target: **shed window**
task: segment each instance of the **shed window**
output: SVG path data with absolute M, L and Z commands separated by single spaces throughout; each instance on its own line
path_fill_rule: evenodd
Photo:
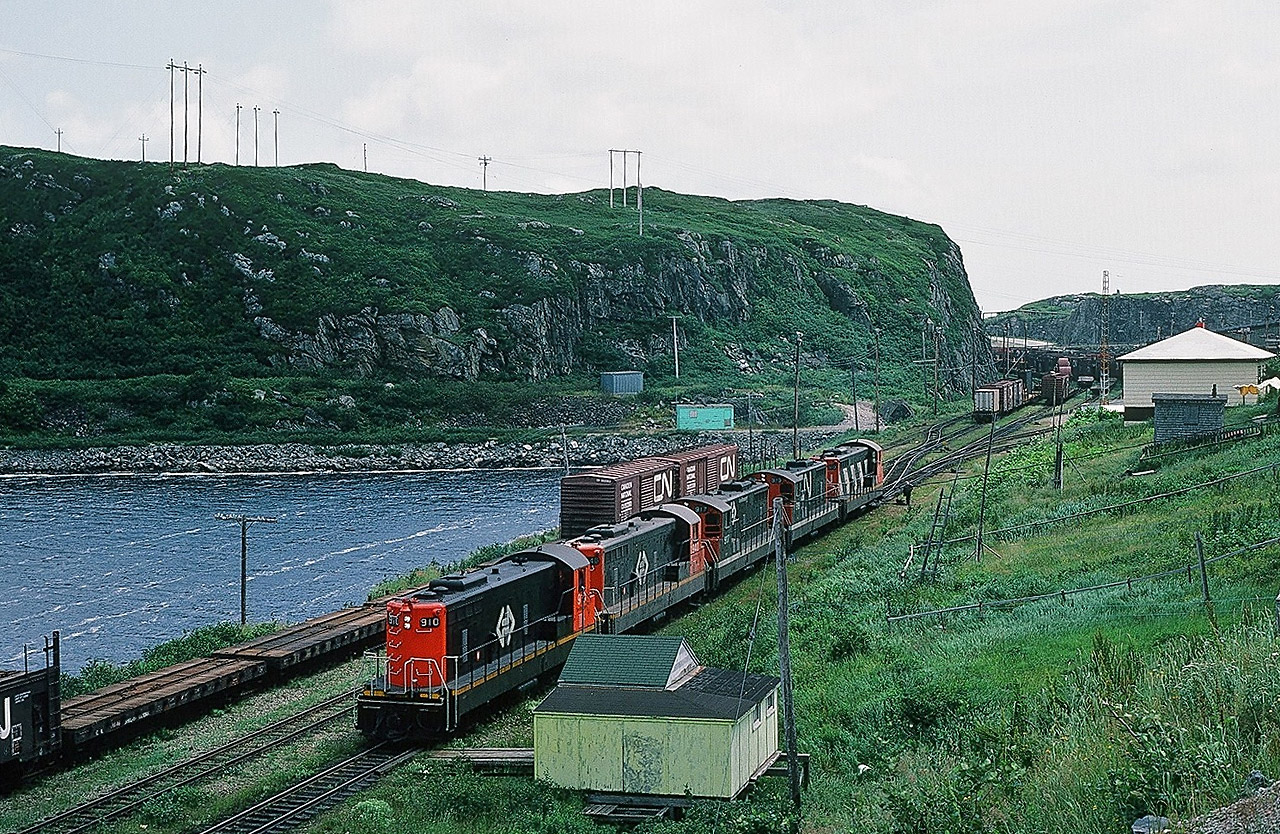
M 753 713 L 752 725 L 753 729 L 759 727 L 762 721 L 761 710 L 761 703 L 756 703 Z
M 770 692 L 767 697 L 766 702 L 766 706 L 767 714 L 771 715 L 775 713 L 776 709 L 775 694 L 774 692 Z

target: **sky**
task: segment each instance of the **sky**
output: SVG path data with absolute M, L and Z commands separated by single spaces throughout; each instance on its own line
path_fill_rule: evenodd
M 183 156 L 183 79 L 188 80 L 188 159 L 197 159 L 197 112 L 202 112 L 199 155 L 203 161 L 236 161 L 236 104 L 240 104 L 239 163 L 253 165 L 256 105 L 258 164 L 274 164 L 277 123 L 279 164 L 329 161 L 401 177 L 480 188 L 483 170 L 490 189 L 563 193 L 609 186 L 609 148 L 640 149 L 644 185 L 731 198 L 835 199 L 938 224 L 960 245 L 975 297 L 987 313 L 1052 295 L 1098 291 L 1106 269 L 1114 292 L 1156 292 L 1214 283 L 1280 283 L 1275 219 L 1280 216 L 1280 106 L 1280 4 L 1252 2 L 989 0 L 819 0 L 787 3 L 758 0 L 597 0 L 528 2 L 369 0 L 187 3 L 97 0 L 0 0 L 0 144 L 55 149 L 96 158 L 139 159 L 145 145 L 148 160 L 169 159 L 170 79 L 176 88 L 176 157 Z M 206 70 L 203 76 L 165 71 L 170 60 Z

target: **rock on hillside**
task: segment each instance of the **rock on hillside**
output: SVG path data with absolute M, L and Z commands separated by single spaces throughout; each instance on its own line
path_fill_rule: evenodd
M 803 330 L 808 363 L 820 367 L 869 355 L 872 323 L 879 328 L 886 365 L 908 369 L 922 326 L 940 327 L 942 363 L 952 387 L 963 388 L 970 365 L 992 361 L 958 247 L 936 226 L 841 203 L 776 200 L 733 202 L 646 189 L 645 236 L 638 237 L 634 209 L 610 208 L 604 191 L 559 195 L 477 192 L 314 165 L 278 169 L 208 166 L 170 174 L 167 165 L 95 161 L 41 151 L 0 150 L 0 374 L 74 378 L 219 370 L 243 376 L 325 370 L 353 377 L 414 376 L 540 380 L 576 372 L 626 368 L 655 369 L 671 364 L 670 315 L 677 315 L 681 346 L 701 348 L 683 358 L 710 373 L 751 376 L 789 353 L 779 338 Z

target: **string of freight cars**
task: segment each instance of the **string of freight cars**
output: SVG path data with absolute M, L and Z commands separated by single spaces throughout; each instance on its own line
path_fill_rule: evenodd
M 1280 479 L 1280 463 L 1271 463 L 1185 487 L 1141 498 L 1061 516 L 1033 521 L 985 532 L 984 538 L 1002 536 L 1056 523 L 1081 519 L 1105 513 L 1122 512 L 1126 509 L 1154 501 L 1183 495 L 1198 490 L 1224 484 L 1228 482 L 1270 470 L 1273 479 Z M 941 541 L 940 546 L 947 546 L 975 541 L 978 537 L 976 533 Z
M 1021 597 L 977 602 L 963 605 L 912 613 L 894 615 L 886 611 L 886 622 L 893 623 L 967 611 L 976 611 L 980 613 L 990 610 L 1000 610 L 1027 603 L 1053 598 L 1065 601 L 1068 596 L 1089 592 L 1124 587 L 1131 590 L 1133 584 L 1186 574 L 1188 581 L 1193 581 L 1193 571 L 1223 560 L 1280 544 L 1280 537 L 1273 537 L 1209 558 L 1201 559 L 1170 570 L 1088 586 L 1066 589 Z

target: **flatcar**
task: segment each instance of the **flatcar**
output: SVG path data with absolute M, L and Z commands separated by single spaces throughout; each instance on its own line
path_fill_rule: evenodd
M 784 538 L 791 545 L 843 520 L 878 499 L 883 478 L 880 446 L 861 439 L 826 451 L 813 458 L 718 484 L 719 489 L 642 507 L 620 521 L 594 525 L 570 538 L 516 553 L 466 572 L 443 577 L 416 594 L 388 601 L 386 654 L 375 656 L 372 673 L 358 696 L 357 728 L 374 738 L 430 738 L 450 734 L 494 700 L 525 687 L 562 665 L 576 636 L 593 631 L 619 634 L 656 619 L 685 600 L 714 591 L 725 580 L 763 561 L 773 551 L 772 499 L 782 498 Z M 617 507 L 618 485 L 643 473 L 664 471 L 652 462 L 610 468 L 618 477 L 601 477 L 598 507 Z M 590 495 L 574 494 L 579 506 L 591 506 Z M 714 457 L 697 450 L 684 461 Z M 572 475 L 575 491 L 588 481 Z
M 60 712 L 60 634 L 56 630 L 45 640 L 43 665 L 33 670 L 27 662 L 23 671 L 0 671 L 0 698 L 3 702 L 3 714 L 0 725 L 0 786 L 15 785 L 23 772 L 35 764 L 55 756 L 61 748 Z

